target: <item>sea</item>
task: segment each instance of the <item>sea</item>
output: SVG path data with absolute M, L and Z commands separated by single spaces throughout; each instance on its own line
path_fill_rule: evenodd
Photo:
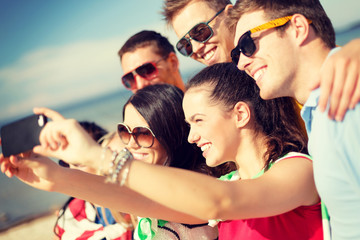
M 58 193 L 41 191 L 28 186 L 15 178 L 9 179 L 4 174 L 0 174 L 0 232 L 21 223 L 59 209 L 69 197 Z M 79 121 L 93 121 L 109 131 L 114 131 L 116 124 L 122 120 L 122 108 L 124 104 L 131 95 L 131 91 L 121 90 L 123 91 L 111 92 L 103 96 L 90 99 L 67 106 L 55 109 L 66 117 L 76 119 Z M 352 39 L 360 37 L 360 22 L 345 29 L 338 30 L 336 34 L 338 46 L 344 45 Z M 17 119 L 7 119 L 6 122 L 0 122 L 0 126 L 6 123 Z M 187 80 L 192 73 L 184 74 L 183 78 Z

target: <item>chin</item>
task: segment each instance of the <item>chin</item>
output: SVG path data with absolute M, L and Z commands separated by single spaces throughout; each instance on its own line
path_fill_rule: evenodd
M 222 163 L 216 163 L 218 162 L 211 159 L 207 160 L 209 159 L 206 159 L 206 165 L 210 167 L 215 167 L 221 164 Z
M 264 100 L 269 100 L 274 98 L 276 97 L 272 96 L 272 94 L 265 91 L 260 90 L 260 97 Z

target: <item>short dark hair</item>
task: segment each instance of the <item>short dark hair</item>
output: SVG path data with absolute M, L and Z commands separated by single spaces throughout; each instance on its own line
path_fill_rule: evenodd
M 80 121 L 79 123 L 89 134 L 95 141 L 99 141 L 102 137 L 108 133 L 108 131 L 96 123 L 95 122 L 87 121 Z
M 335 31 L 331 22 L 325 11 L 322 6 L 319 0 L 274 0 L 270 1 L 266 0 L 237 0 L 233 8 L 230 10 L 229 19 L 228 19 L 230 27 L 236 25 L 241 16 L 246 13 L 258 10 L 263 10 L 268 20 L 271 20 L 282 17 L 289 16 L 296 14 L 300 14 L 312 21 L 311 25 L 315 31 L 316 34 L 321 38 L 328 48 L 333 48 L 336 46 L 335 41 Z
M 164 2 L 163 9 L 162 13 L 166 22 L 170 25 L 172 21 L 174 16 L 191 2 L 194 1 L 202 1 L 206 3 L 212 9 L 217 12 L 227 6 L 225 5 L 231 4 L 231 0 L 165 0 Z
M 172 52 L 176 53 L 175 52 L 173 45 L 170 43 L 168 39 L 157 32 L 148 30 L 143 30 L 130 37 L 124 44 L 118 52 L 121 60 L 122 56 L 126 53 L 135 51 L 136 49 L 148 46 L 152 46 L 155 53 L 165 58 Z
M 260 91 L 254 80 L 243 71 L 240 71 L 234 63 L 219 63 L 205 68 L 192 78 L 187 84 L 187 89 L 202 86 L 209 86 L 209 93 L 211 104 L 221 104 L 223 111 L 229 111 L 234 108 L 235 104 L 241 101 L 245 102 L 249 105 L 252 119 L 254 119 L 255 131 L 264 133 L 267 137 L 267 141 L 268 149 L 265 155 L 266 163 L 265 168 L 266 170 L 270 163 L 289 152 L 293 151 L 307 153 L 307 136 L 302 119 L 299 114 L 300 110 L 298 105 L 291 97 L 285 97 L 269 100 L 263 100 L 260 96 Z

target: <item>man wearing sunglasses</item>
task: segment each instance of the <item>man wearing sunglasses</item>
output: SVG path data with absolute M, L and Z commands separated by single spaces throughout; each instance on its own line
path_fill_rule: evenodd
M 118 52 L 121 62 L 121 64 L 124 74 L 121 79 L 124 86 L 134 93 L 138 90 L 146 86 L 158 83 L 166 83 L 174 85 L 183 90 L 185 89 L 179 70 L 179 62 L 175 52 L 174 48 L 170 43 L 167 38 L 154 31 L 142 31 L 137 33 L 128 39 Z
M 230 0 L 210 0 L 206 1 L 200 0 L 166 0 L 164 4 L 164 9 L 163 14 L 166 20 L 173 28 L 179 38 L 179 40 L 176 45 L 177 50 L 183 55 L 189 57 L 206 65 L 210 65 L 221 62 L 230 62 L 231 60 L 229 53 L 233 47 L 234 32 L 229 29 L 225 20 L 228 13 L 228 9 L 232 6 Z
M 233 40 L 235 36 L 235 28 L 228 24 L 228 13 L 232 6 L 230 0 L 165 0 L 164 5 L 163 14 L 168 24 L 172 26 L 179 39 L 176 45 L 177 50 L 183 55 L 189 57 L 206 65 L 223 62 L 231 62 L 231 58 L 230 53 L 234 46 Z M 357 56 L 360 56 L 360 47 L 354 49 L 354 43 L 350 43 L 345 46 L 351 51 L 345 49 L 336 54 L 331 57 L 331 61 L 325 65 L 318 79 L 318 81 L 314 82 L 313 88 L 317 87 L 321 83 L 320 107 L 324 108 L 326 102 L 329 98 L 331 101 L 329 115 L 332 118 L 342 119 L 347 109 L 353 107 L 360 99 L 360 81 L 357 77 L 360 72 L 360 68 L 353 68 L 352 73 L 347 75 L 345 69 L 347 64 L 357 64 L 360 60 Z M 335 67 L 337 70 L 335 75 Z M 354 87 L 357 90 L 353 91 Z
M 333 239 L 360 239 L 360 220 L 359 216 L 360 210 L 360 137 L 360 103 L 356 105 L 354 109 L 348 111 L 343 121 L 339 122 L 329 119 L 326 112 L 319 111 L 318 104 L 320 89 L 311 90 L 310 86 L 316 82 L 323 66 L 339 48 L 335 48 L 335 33 L 329 18 L 318 0 L 273 0 L 269 5 L 267 1 L 257 0 L 242 0 L 237 2 L 231 12 L 236 28 L 235 42 L 236 46 L 232 52 L 232 59 L 239 69 L 244 70 L 253 77 L 260 89 L 261 96 L 265 99 L 269 99 L 286 96 L 294 97 L 303 105 L 302 114 L 309 136 L 309 151 L 313 158 L 314 176 L 317 188 L 322 199 L 329 211 L 330 218 L 331 234 Z M 349 64 L 345 70 L 349 69 L 346 76 L 354 65 Z

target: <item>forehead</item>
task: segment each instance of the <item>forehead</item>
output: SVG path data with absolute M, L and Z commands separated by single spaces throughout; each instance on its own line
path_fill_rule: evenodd
M 248 13 L 243 14 L 239 20 L 236 25 L 236 31 L 234 41 L 234 45 L 236 46 L 240 37 L 246 32 L 253 28 L 258 26 L 268 21 L 265 18 L 264 11 L 262 10 L 260 11 L 255 11 Z
M 209 7 L 207 3 L 204 1 L 192 1 L 188 4 L 175 15 L 174 16 L 171 24 L 176 34 L 179 38 L 185 35 L 192 27 L 198 23 L 202 22 L 206 22 L 213 17 L 216 13 L 216 11 Z
M 205 109 L 210 105 L 208 105 L 209 97 L 209 93 L 206 89 L 205 87 L 195 87 L 186 91 L 184 96 L 183 103 L 183 109 L 185 114 L 185 118 L 189 121 L 189 118 L 195 114 L 200 113 L 205 113 Z
M 144 118 L 136 109 L 132 104 L 128 104 L 125 108 L 124 119 L 124 123 L 130 127 L 132 130 L 134 127 L 141 126 L 147 126 L 148 128 L 148 125 Z
M 156 53 L 155 52 L 153 47 L 152 45 L 144 47 L 138 48 L 134 51 L 125 53 L 122 57 L 121 62 L 122 68 L 124 73 L 130 72 L 131 71 L 138 67 L 147 62 L 153 62 L 158 60 L 161 56 Z

